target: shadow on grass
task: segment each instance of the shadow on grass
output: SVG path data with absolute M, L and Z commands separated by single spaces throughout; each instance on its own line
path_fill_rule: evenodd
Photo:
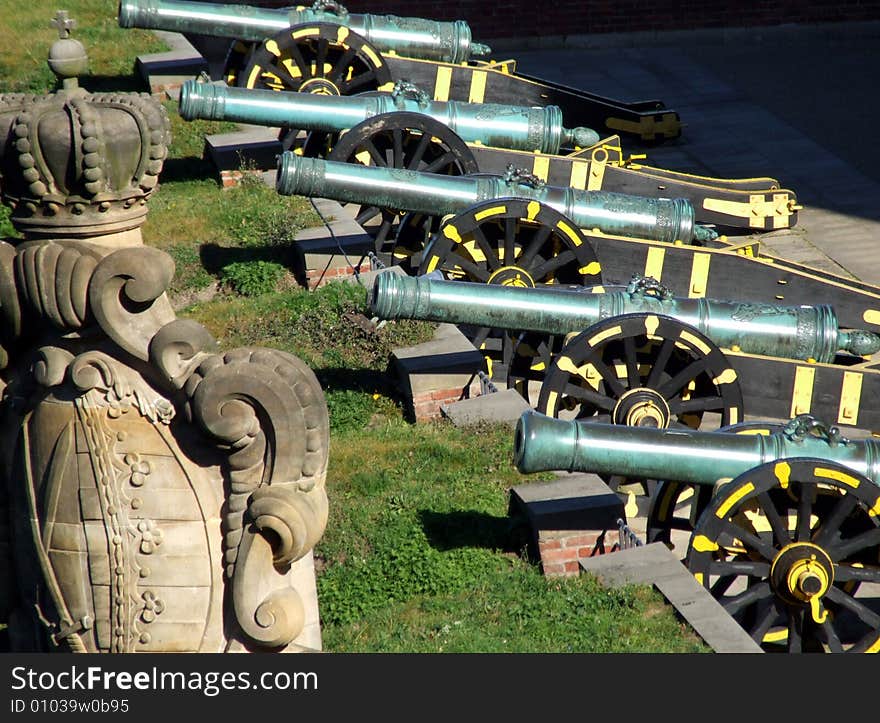
M 460 511 L 441 513 L 428 510 L 420 510 L 419 515 L 422 526 L 431 546 L 438 550 L 443 551 L 460 548 L 483 548 L 519 554 L 528 544 L 529 532 L 527 524 L 517 516 L 498 517 L 485 513 L 474 511 Z
M 205 159 L 197 157 L 184 157 L 180 158 L 168 158 L 164 160 L 160 179 L 161 183 L 205 180 L 210 179 L 216 181 L 216 170 L 211 162 Z
M 149 92 L 149 87 L 142 77 L 133 72 L 126 75 L 107 76 L 109 75 L 93 75 L 83 76 L 80 80 L 81 85 L 91 92 L 122 92 L 126 93 L 135 92 Z
M 218 275 L 226 265 L 238 262 L 245 262 L 262 261 L 279 263 L 287 267 L 292 271 L 297 264 L 298 253 L 289 245 L 283 245 L 244 247 L 228 247 L 215 244 L 201 244 L 199 253 L 202 264 L 207 273 Z

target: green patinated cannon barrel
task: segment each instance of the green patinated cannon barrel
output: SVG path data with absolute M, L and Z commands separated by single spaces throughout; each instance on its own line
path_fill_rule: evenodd
M 830 306 L 787 306 L 693 298 L 675 298 L 665 292 L 659 295 L 647 293 L 645 287 L 633 283 L 628 290 L 612 291 L 597 286 L 592 293 L 547 287 L 530 288 L 443 280 L 426 276 L 412 277 L 381 273 L 375 280 L 370 298 L 373 314 L 384 319 L 406 318 L 562 335 L 582 331 L 602 319 L 638 312 L 670 316 L 698 330 L 722 347 L 738 346 L 742 352 L 831 363 L 839 349 L 863 356 L 880 351 L 880 336 L 864 330 L 847 331 L 839 329 L 836 315 Z
M 406 111 L 424 114 L 446 125 L 466 142 L 476 142 L 492 147 L 556 154 L 563 147 L 587 147 L 599 142 L 599 134 L 588 128 L 564 129 L 561 109 L 557 106 L 529 107 L 447 101 L 433 101 L 423 96 L 413 97 L 402 92 L 377 95 L 333 96 L 303 93 L 280 93 L 270 90 L 236 88 L 190 80 L 182 84 L 179 102 L 179 113 L 185 119 L 222 120 L 252 124 L 332 132 L 347 130 L 375 115 L 398 111 Z
M 475 56 L 487 55 L 491 50 L 485 45 L 472 42 L 470 26 L 464 21 L 446 22 L 390 15 L 351 14 L 334 4 L 317 2 L 311 7 L 302 6 L 274 9 L 244 5 L 198 2 L 191 0 L 120 0 L 118 11 L 119 27 L 153 29 L 230 38 L 258 42 L 296 25 L 319 22 L 333 23 L 347 28 L 361 36 L 380 52 L 393 51 L 400 56 L 460 64 Z
M 685 199 L 650 198 L 603 191 L 583 191 L 569 187 L 533 186 L 506 180 L 500 176 L 452 176 L 300 157 L 291 152 L 281 153 L 275 187 L 279 194 L 329 198 L 342 202 L 365 204 L 441 216 L 459 213 L 479 202 L 504 198 L 530 199 L 543 203 L 566 216 L 580 228 L 593 229 L 609 234 L 668 242 L 679 240 L 684 243 L 710 240 L 717 237 L 714 230 L 694 224 L 694 207 Z
M 675 430 L 560 420 L 527 410 L 519 419 L 515 433 L 514 461 L 518 470 L 524 473 L 553 470 L 579 471 L 653 479 L 672 479 L 695 484 L 711 485 L 720 479 L 736 477 L 764 463 L 796 457 L 808 457 L 837 462 L 877 482 L 880 478 L 880 442 L 869 439 L 855 441 L 786 431 L 770 435 L 744 435 L 721 432 L 703 432 L 689 429 Z M 796 418 L 787 427 L 793 428 L 804 418 Z

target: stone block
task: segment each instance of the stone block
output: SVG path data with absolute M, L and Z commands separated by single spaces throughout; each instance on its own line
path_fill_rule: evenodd
M 399 389 L 407 401 L 410 415 L 416 421 L 441 417 L 441 406 L 462 399 L 478 396 L 481 390 L 478 372 L 485 371 L 485 358 L 453 324 L 439 324 L 434 336 L 430 341 L 410 347 L 395 349 L 392 354 L 391 371 L 398 383 Z
M 209 69 L 207 63 L 202 56 L 192 49 L 182 48 L 159 53 L 138 55 L 135 62 L 135 72 L 140 75 L 150 89 L 151 94 L 179 88 L 187 80 L 198 77 L 202 72 L 207 73 Z
M 440 412 L 457 426 L 465 426 L 481 422 L 505 422 L 514 427 L 522 413 L 530 408 L 525 399 L 514 389 L 504 389 L 496 392 L 441 405 Z
M 225 170 L 238 170 L 243 167 L 260 171 L 277 168 L 276 158 L 283 150 L 278 137 L 278 129 L 258 126 L 242 126 L 241 130 L 225 133 L 205 135 L 205 156 L 221 172 Z
M 618 520 L 626 520 L 623 502 L 597 475 L 586 473 L 566 473 L 551 481 L 530 483 L 514 487 L 511 491 L 509 511 L 511 515 L 524 517 L 529 527 L 529 553 L 533 560 L 541 563 L 544 574 L 548 576 L 574 576 L 580 573 L 579 562 L 581 558 L 604 554 L 616 548 Z

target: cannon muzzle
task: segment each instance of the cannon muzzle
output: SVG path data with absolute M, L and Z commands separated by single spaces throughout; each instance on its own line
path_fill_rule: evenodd
M 265 89 L 246 89 L 189 80 L 182 84 L 179 102 L 179 112 L 184 119 L 224 120 L 252 124 L 332 132 L 341 132 L 377 115 L 398 111 L 414 112 L 426 115 L 446 125 L 466 142 L 476 142 L 485 146 L 557 154 L 562 147 L 589 146 L 599 142 L 599 134 L 588 128 L 567 129 L 562 126 L 562 112 L 558 106 L 526 107 L 446 101 L 433 101 L 399 92 L 397 85 L 391 94 L 347 96 L 334 96 L 305 93 L 280 93 Z
M 120 0 L 118 11 L 118 25 L 124 28 L 134 27 L 239 39 L 244 41 L 259 42 L 291 27 L 308 23 L 325 22 L 347 27 L 365 39 L 380 52 L 393 52 L 402 56 L 443 62 L 460 63 L 491 52 L 487 45 L 472 42 L 470 26 L 464 21 L 445 22 L 387 15 L 351 14 L 342 6 L 316 3 L 311 7 L 299 7 L 272 9 L 245 5 L 213 3 L 190 0 Z
M 679 241 L 687 243 L 714 239 L 714 230 L 694 224 L 694 207 L 685 199 L 650 198 L 603 191 L 584 191 L 568 187 L 534 186 L 496 176 L 455 176 L 331 161 L 299 156 L 289 151 L 280 154 L 275 187 L 279 194 L 329 198 L 341 202 L 365 204 L 439 216 L 460 213 L 478 202 L 510 197 L 538 201 L 560 212 L 581 228 L 598 230 L 608 234 L 667 242 Z
M 880 443 L 870 439 L 852 441 L 841 437 L 835 427 L 830 430 L 806 415 L 794 418 L 781 432 L 765 436 L 617 425 L 555 419 L 532 411 L 527 411 L 519 418 L 515 432 L 514 463 L 521 473 L 555 470 L 593 472 L 599 474 L 614 474 L 637 478 L 669 479 L 696 484 L 711 485 L 721 479 L 734 478 L 764 463 L 796 457 L 808 457 L 837 462 L 877 482 L 880 477 Z M 777 474 L 784 475 L 786 470 L 782 465 Z

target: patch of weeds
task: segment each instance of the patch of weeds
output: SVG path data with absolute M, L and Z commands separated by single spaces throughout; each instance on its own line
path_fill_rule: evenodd
M 4 204 L 0 204 L 0 238 L 22 238 L 22 236 L 15 228 L 10 220 L 12 212 L 10 208 Z
M 361 429 L 367 425 L 377 410 L 376 402 L 380 395 L 352 389 L 338 389 L 334 390 L 324 390 L 330 418 L 330 426 L 331 432 Z
M 278 263 L 256 260 L 252 261 L 234 262 L 222 268 L 221 275 L 222 281 L 227 284 L 236 292 L 244 296 L 257 296 L 267 294 L 275 291 L 278 283 L 285 273 L 285 267 Z

